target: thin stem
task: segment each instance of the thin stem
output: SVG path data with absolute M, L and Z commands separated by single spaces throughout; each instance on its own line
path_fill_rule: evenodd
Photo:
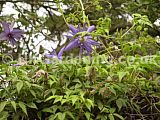
M 135 24 L 133 24 L 133 26 L 128 29 L 121 37 L 122 38 L 132 29 L 134 28 Z
M 101 38 L 100 40 L 102 44 L 105 48 L 105 49 L 112 58 L 114 58 L 108 49 L 102 41 Z
M 85 11 L 82 1 L 83 0 L 79 0 L 82 10 L 83 18 L 83 23 L 87 22 L 86 21 L 86 18 Z
M 63 10 L 61 7 L 60 2 L 59 0 L 58 1 L 57 5 L 60 11 L 60 13 L 61 13 L 64 20 L 66 24 L 67 26 L 68 24 L 64 15 Z

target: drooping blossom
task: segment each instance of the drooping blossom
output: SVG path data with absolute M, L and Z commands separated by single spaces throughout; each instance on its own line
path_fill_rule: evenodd
M 13 46 L 16 45 L 16 40 L 20 40 L 20 38 L 21 38 L 23 33 L 25 32 L 23 31 L 22 30 L 13 28 L 13 23 L 9 23 L 4 22 L 0 23 L 2 24 L 4 30 L 0 35 L 0 40 L 6 40 L 10 42 L 12 46 L 13 44 Z
M 56 53 L 55 49 L 52 48 L 52 51 L 48 54 L 43 55 L 47 58 L 49 58 L 44 61 L 49 64 L 51 63 L 49 59 L 55 58 L 61 60 L 62 60 L 62 55 L 64 51 L 64 48 L 66 47 L 62 47 L 58 54 Z
M 92 36 L 90 35 L 85 34 L 85 35 L 79 35 L 79 33 L 82 33 L 83 34 L 83 32 L 90 33 L 95 29 L 95 26 L 93 25 L 87 28 L 86 25 L 87 24 L 84 24 L 82 29 L 81 30 L 80 23 L 77 28 L 73 27 L 75 26 L 69 25 L 68 26 L 71 31 L 72 32 L 69 32 L 66 36 L 69 38 L 73 38 L 73 40 L 65 47 L 64 51 L 67 51 L 72 49 L 76 47 L 79 47 L 80 48 L 80 52 L 83 53 L 83 50 L 86 49 L 88 55 L 90 55 L 91 54 L 93 49 L 92 50 L 92 46 L 97 46 L 101 45 L 97 42 L 93 40 L 92 41 Z

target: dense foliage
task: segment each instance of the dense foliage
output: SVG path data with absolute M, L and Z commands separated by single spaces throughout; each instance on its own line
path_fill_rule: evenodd
M 160 116 L 160 54 L 159 49 L 160 41 L 159 37 L 160 33 L 159 28 L 154 23 L 159 17 L 159 0 L 139 0 L 135 1 L 119 0 L 61 0 L 51 1 L 31 0 L 27 0 L 23 2 L 14 0 L 9 2 L 0 1 L 2 12 L 5 5 L 9 3 L 13 4 L 14 9 L 18 11 L 18 18 L 13 15 L 1 15 L 1 25 L 2 23 L 0 38 L 1 42 L 0 47 L 1 52 L 0 57 L 0 120 L 61 120 L 125 120 L 134 120 L 138 119 L 147 120 L 158 120 Z M 49 47 L 48 41 L 53 41 L 57 45 L 56 49 L 52 48 L 52 51 L 46 54 L 47 48 L 40 43 L 45 40 Z M 47 13 L 43 16 L 39 16 L 37 11 L 41 8 L 45 9 Z M 40 37 L 37 36 L 43 36 L 42 41 L 36 42 Z M 15 22 L 15 26 L 13 26 L 12 22 Z M 58 12 L 58 15 L 54 12 Z M 28 7 L 23 7 L 25 5 Z

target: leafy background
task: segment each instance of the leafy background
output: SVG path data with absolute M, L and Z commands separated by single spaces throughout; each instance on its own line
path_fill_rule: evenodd
M 13 9 L 18 10 L 18 16 L 13 15 L 5 15 L 1 14 L 1 21 L 14 22 L 18 28 L 25 30 L 24 38 L 18 42 L 17 46 L 13 47 L 6 42 L 1 41 L 0 48 L 1 52 L 0 67 L 0 120 L 12 119 L 15 120 L 21 119 L 28 120 L 37 119 L 48 120 L 72 120 L 93 120 L 97 119 L 104 120 L 108 119 L 110 120 L 129 119 L 158 120 L 160 115 L 160 98 L 159 89 L 160 67 L 159 40 L 160 30 L 159 26 L 154 24 L 160 17 L 159 0 L 138 0 L 134 1 L 120 0 L 86 0 L 82 1 L 84 8 L 84 12 L 79 0 L 60 0 L 52 1 L 30 0 L 18 1 L 14 0 L 9 2 L 5 1 L 0 1 L 1 8 L 1 12 L 5 5 L 9 3 L 13 5 Z M 57 60 L 53 59 L 53 64 L 45 64 L 43 54 L 47 51 L 42 41 L 37 46 L 38 36 L 43 36 L 43 41 L 50 41 L 58 52 L 62 46 L 67 44 L 70 40 L 65 38 L 63 34 L 68 31 L 67 23 L 72 24 L 75 26 L 79 23 L 83 24 L 84 21 L 91 25 L 95 25 L 96 29 L 92 35 L 95 39 L 101 43 L 101 47 L 96 49 L 93 54 L 91 59 L 85 56 L 81 59 L 74 58 L 65 60 L 60 62 Z M 19 61 L 20 56 L 24 58 L 26 62 L 22 66 L 16 67 L 10 65 L 21 61 Z M 64 56 L 77 55 L 76 49 L 64 54 Z M 41 8 L 47 13 L 41 16 L 36 12 Z M 2 26 L 0 30 L 3 31 Z

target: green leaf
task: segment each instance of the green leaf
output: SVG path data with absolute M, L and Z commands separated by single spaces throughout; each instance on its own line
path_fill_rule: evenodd
M 142 26 L 138 25 L 136 28 L 136 32 L 137 30 L 138 32 L 142 30 Z
M 58 102 L 62 100 L 63 96 L 56 96 L 54 102 L 54 103 Z
M 28 26 L 29 25 L 28 21 L 26 21 L 23 17 L 19 17 L 18 21 L 20 21 L 23 25 Z
M 66 99 L 62 99 L 61 101 L 61 105 L 62 105 L 69 100 Z
M 16 105 L 15 101 L 11 101 L 11 105 L 12 105 L 15 111 L 16 111 Z
M 0 120 L 7 120 L 7 119 L 9 115 L 7 111 L 3 111 L 1 112 L 0 113 Z
M 26 115 L 28 116 L 26 107 L 25 103 L 24 103 L 20 101 L 18 104 L 19 104 L 19 106 Z
M 32 88 L 33 87 L 37 88 L 41 90 L 43 89 L 43 87 L 37 84 L 32 84 Z
M 128 72 L 125 72 L 122 71 L 118 72 L 119 81 L 121 81 L 124 76 L 127 75 Z
M 85 93 L 84 91 L 80 91 L 80 99 L 81 97 L 82 101 L 85 101 L 84 97 Z
M 101 101 L 100 100 L 97 102 L 99 110 L 102 110 L 103 109 L 103 105 Z
M 16 85 L 16 86 L 18 93 L 18 95 L 23 86 L 23 82 L 21 81 L 19 81 Z
M 122 120 L 124 120 L 124 118 L 120 115 L 116 113 L 112 114 Z
M 55 94 L 57 90 L 58 89 L 52 88 L 51 90 L 53 95 L 55 95 Z
M 36 99 L 36 93 L 32 90 L 30 90 L 30 92 Z
M 55 120 L 57 116 L 57 113 L 56 115 L 52 114 L 54 115 L 50 115 L 48 120 Z
M 71 112 L 69 111 L 67 111 L 66 114 L 67 114 L 74 120 L 75 118 Z
M 58 108 L 58 106 L 54 105 L 53 106 L 44 108 L 44 109 L 41 111 L 50 113 L 55 114 Z
M 119 111 L 121 109 L 123 104 L 121 100 L 122 99 L 117 99 L 116 102 L 116 106 L 117 104 Z
M 37 114 L 39 120 L 42 120 L 42 116 L 41 118 L 42 115 L 42 112 L 40 110 Z
M 53 111 L 49 108 L 44 108 L 42 111 L 44 112 L 53 113 Z
M 85 112 L 85 117 L 86 115 L 87 120 L 90 120 L 91 113 L 89 112 Z
M 30 89 L 31 85 L 28 81 L 25 81 L 25 83 Z
M 55 98 L 57 96 L 54 95 L 49 97 L 45 100 L 45 102 Z
M 109 112 L 110 110 L 110 113 L 114 113 L 116 109 L 114 108 L 110 108 Z
M 65 120 L 66 113 L 63 113 L 59 112 L 58 114 L 57 112 L 58 119 L 61 120 Z
M 115 96 L 116 94 L 116 92 L 114 88 L 112 87 L 114 86 L 110 86 L 109 89 Z
M 96 118 L 96 120 L 100 120 L 98 119 L 103 120 L 108 120 L 107 117 L 107 115 L 103 115 L 99 114 L 98 115 Z
M 2 101 L 4 102 L 0 102 L 0 111 L 1 113 L 4 109 L 7 103 L 7 101 Z
M 78 96 L 76 95 L 72 95 L 70 96 L 72 103 L 73 106 L 78 99 Z
M 49 80 L 48 82 L 50 86 L 51 88 L 53 84 L 57 82 L 53 80 Z M 51 75 L 50 77 L 52 77 Z
M 105 112 L 103 113 L 109 113 L 110 112 L 109 109 L 104 107 L 101 111 L 101 113 Z
M 109 114 L 108 118 L 109 116 L 109 120 L 115 120 L 113 114 Z
M 89 99 L 86 99 L 85 104 L 87 108 L 91 111 L 91 107 L 94 107 L 93 101 Z
M 36 103 L 31 102 L 29 103 L 27 103 L 27 105 L 28 107 L 38 109 L 36 105 L 34 104 Z

